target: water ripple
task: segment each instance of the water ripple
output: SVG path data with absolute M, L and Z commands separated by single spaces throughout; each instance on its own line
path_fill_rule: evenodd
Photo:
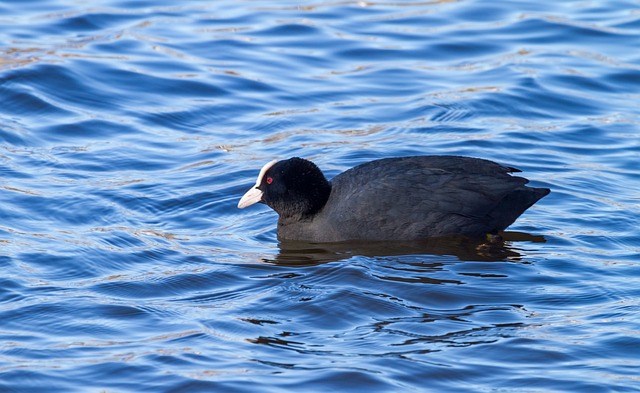
M 435 391 L 522 390 L 524 386 L 543 391 L 632 391 L 637 383 L 637 319 L 640 199 L 638 192 L 640 67 L 638 6 L 634 1 L 588 2 L 347 2 L 308 1 L 212 3 L 169 1 L 153 6 L 137 0 L 106 0 L 92 6 L 66 0 L 35 0 L 0 6 L 0 228 L 0 391 L 40 391 L 44 385 L 60 391 L 291 391 L 303 387 L 310 391 Z M 296 155 L 313 159 L 329 177 L 370 159 L 412 154 L 459 154 L 488 158 L 522 169 L 532 185 L 552 188 L 552 193 L 525 213 L 508 231 L 504 247 L 478 248 L 462 243 L 331 245 L 279 243 L 276 238 L 276 214 L 264 206 L 241 210 L 235 206 L 266 161 Z

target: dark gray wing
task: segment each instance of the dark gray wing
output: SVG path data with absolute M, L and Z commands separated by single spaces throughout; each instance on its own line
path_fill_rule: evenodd
M 342 233 L 342 237 L 355 238 L 409 240 L 436 236 L 457 235 L 478 236 L 493 230 L 497 220 L 492 215 L 499 203 L 515 190 L 523 187 L 528 180 L 508 174 L 518 169 L 503 166 L 490 161 L 465 157 L 445 156 L 422 156 L 377 160 L 351 169 L 335 177 L 332 181 L 332 193 L 328 205 L 334 208 L 325 212 L 329 221 L 333 223 L 336 230 Z

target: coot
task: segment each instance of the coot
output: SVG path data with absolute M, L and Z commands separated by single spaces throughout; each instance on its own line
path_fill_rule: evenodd
M 255 185 L 239 200 L 238 207 L 243 208 L 259 202 L 267 205 L 278 213 L 278 239 L 283 240 L 300 240 L 312 242 L 335 242 L 349 240 L 419 240 L 437 237 L 456 236 L 478 239 L 500 232 L 510 225 L 527 209 L 551 191 L 546 188 L 526 187 L 527 179 L 509 174 L 520 170 L 483 159 L 455 156 L 414 156 L 380 159 L 359 165 L 336 176 L 329 182 L 318 167 L 310 161 L 297 157 L 268 163 L 261 169 Z

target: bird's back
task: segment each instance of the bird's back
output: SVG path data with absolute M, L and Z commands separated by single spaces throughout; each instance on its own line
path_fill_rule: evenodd
M 459 235 L 473 237 L 480 237 L 503 230 L 536 201 L 548 194 L 549 190 L 526 187 L 527 179 L 508 174 L 519 170 L 486 160 L 453 156 L 418 156 L 377 160 L 357 166 L 338 175 L 332 181 L 332 191 L 325 207 L 312 222 L 307 224 L 315 241 L 337 241 L 358 239 L 369 240 L 413 240 L 441 236 Z

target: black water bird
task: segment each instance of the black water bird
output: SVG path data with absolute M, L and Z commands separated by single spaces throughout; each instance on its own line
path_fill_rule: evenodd
M 300 240 L 312 242 L 336 242 L 352 240 L 408 241 L 452 236 L 479 239 L 498 234 L 510 225 L 527 209 L 550 192 L 549 188 L 536 188 L 525 186 L 529 180 L 510 174 L 521 170 L 483 159 L 455 156 L 415 156 L 379 159 L 359 165 L 336 176 L 329 182 L 318 167 L 310 161 L 297 157 L 268 163 L 261 169 L 255 186 L 245 193 L 237 205 L 241 209 L 256 203 L 264 203 L 278 213 L 278 239 L 283 240 Z

